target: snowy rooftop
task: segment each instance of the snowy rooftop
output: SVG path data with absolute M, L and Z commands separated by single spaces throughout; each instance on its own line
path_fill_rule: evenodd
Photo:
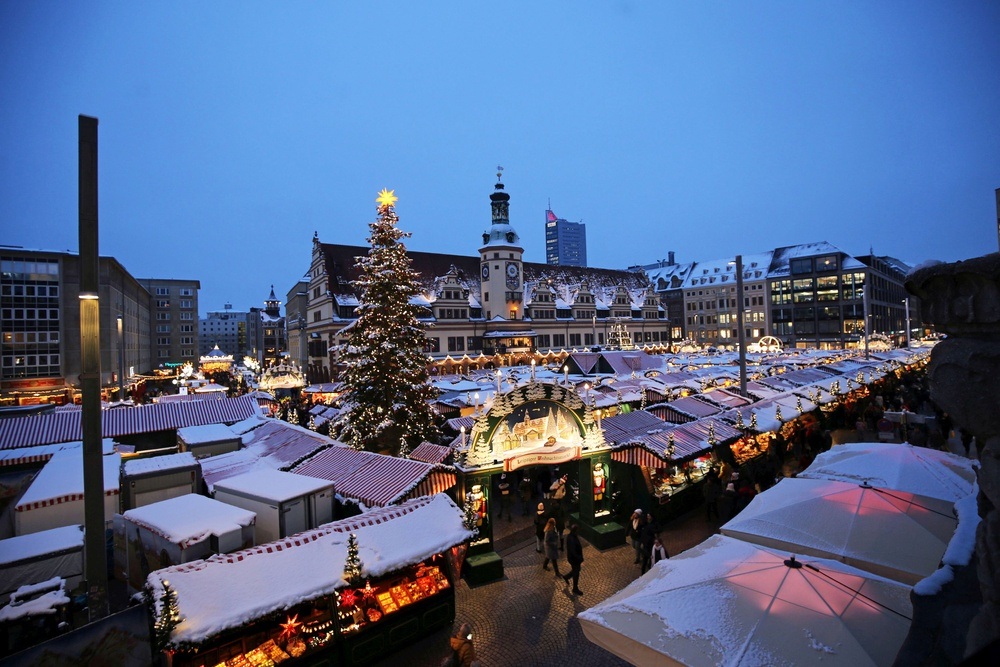
M 205 424 L 207 425 L 193 426 L 178 429 L 178 437 L 186 443 L 190 445 L 197 444 L 205 444 L 223 441 L 227 440 L 231 440 L 237 437 L 233 430 L 223 424 Z
M 171 641 L 201 643 L 224 631 L 330 593 L 347 585 L 343 573 L 349 535 L 356 534 L 363 576 L 376 578 L 420 561 L 471 538 L 471 533 L 463 527 L 463 513 L 444 493 L 334 522 L 277 542 L 232 554 L 214 556 L 206 560 L 167 568 L 153 573 L 147 578 L 156 600 L 162 595 L 162 581 L 166 579 L 175 591 L 182 621 L 173 631 Z
M 239 508 L 196 494 L 187 494 L 126 511 L 123 516 L 126 520 L 146 528 L 183 548 L 202 541 L 213 534 L 220 535 L 251 525 L 255 522 L 256 516 L 254 512 Z
M 131 477 L 168 470 L 181 469 L 199 465 L 198 461 L 190 451 L 181 453 L 126 460 L 123 466 L 125 475 Z
M 0 540 L 0 565 L 6 565 L 50 554 L 83 548 L 84 540 L 83 525 L 70 525 Z
M 76 448 L 57 452 L 38 474 L 18 503 L 16 508 L 21 511 L 36 503 L 74 496 L 82 496 L 84 490 L 82 448 Z M 119 478 L 120 456 L 116 453 L 102 457 L 104 473 L 104 485 L 105 493 L 119 493 Z
M 304 475 L 267 468 L 260 468 L 256 470 L 218 481 L 214 485 L 215 491 L 226 490 L 276 502 L 283 502 L 333 487 L 333 482 Z

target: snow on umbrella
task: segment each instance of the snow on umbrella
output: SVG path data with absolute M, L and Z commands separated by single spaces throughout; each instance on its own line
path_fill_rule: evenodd
M 911 585 L 935 571 L 957 525 L 952 503 L 917 497 L 910 493 L 886 490 L 837 481 L 790 478 L 756 496 L 746 508 L 719 530 L 725 535 L 774 548 L 839 560 L 871 572 Z
M 798 665 L 820 663 L 827 665 L 891 665 L 910 628 L 911 607 L 908 586 L 833 561 L 809 558 L 802 559 L 717 534 L 686 552 L 657 564 L 650 572 L 607 600 L 578 615 L 586 638 L 635 665 Z
M 973 493 L 976 481 L 975 462 L 952 454 L 906 444 L 872 443 L 840 445 L 819 455 L 805 471 L 799 474 L 798 478 L 823 479 L 859 483 L 866 482 L 871 486 L 909 492 L 919 496 L 955 502 Z

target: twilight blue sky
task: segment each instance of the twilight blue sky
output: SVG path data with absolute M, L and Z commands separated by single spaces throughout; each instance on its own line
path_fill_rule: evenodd
M 272 282 L 280 298 L 308 268 L 313 231 L 326 243 L 364 244 L 379 188 L 396 189 L 400 222 L 414 250 L 473 255 L 490 220 L 488 198 L 500 163 L 527 261 L 544 262 L 543 214 L 549 200 L 557 215 L 587 224 L 590 265 L 611 268 L 655 261 L 674 249 L 679 261 L 704 260 L 824 239 L 853 254 L 891 254 L 911 263 L 958 260 L 998 250 L 994 190 L 1000 183 L 1000 5 L 989 1 L 807 2 L 299 2 L 66 2 L 9 0 L 0 4 L 0 243 L 47 249 L 77 249 L 77 114 L 100 118 L 100 249 L 140 277 L 201 279 L 201 311 L 262 305 Z

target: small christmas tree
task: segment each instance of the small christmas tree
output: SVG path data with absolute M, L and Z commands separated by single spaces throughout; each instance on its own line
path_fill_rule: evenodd
M 471 531 L 474 537 L 479 534 L 477 525 L 478 521 L 478 516 L 474 507 L 472 495 L 471 493 L 466 493 L 463 509 L 463 524 L 466 529 Z
M 317 427 L 315 421 L 315 417 L 314 415 L 310 415 L 308 426 L 309 430 L 313 431 L 317 431 Z
M 343 579 L 353 586 L 361 585 L 362 577 L 363 564 L 360 558 L 358 545 L 356 535 L 352 533 L 348 537 L 347 556 L 345 562 Z
M 294 407 L 289 410 L 288 417 L 288 422 L 297 425 L 299 424 L 299 415 L 297 410 Z
M 181 621 L 176 593 L 170 586 L 168 582 L 163 580 L 163 592 L 160 598 L 160 608 L 154 626 L 154 643 L 158 651 L 163 649 L 170 645 L 172 631 Z
M 397 454 L 400 458 L 409 458 L 410 448 L 408 443 L 405 437 L 401 437 L 399 446 Z

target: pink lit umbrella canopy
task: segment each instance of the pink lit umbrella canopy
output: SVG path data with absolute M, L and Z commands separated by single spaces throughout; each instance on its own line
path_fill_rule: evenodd
M 908 492 L 919 496 L 955 502 L 973 493 L 976 480 L 975 462 L 953 454 L 907 444 L 871 443 L 839 445 L 819 455 L 806 470 L 799 474 L 799 478 L 824 479 L 859 483 L 866 482 L 871 486 Z
M 833 561 L 811 558 L 791 559 L 789 555 L 717 534 L 686 552 L 657 564 L 650 572 L 607 600 L 577 615 L 587 639 L 635 665 L 887 665 L 891 665 L 909 630 L 911 611 L 908 586 Z
M 790 478 L 756 496 L 746 508 L 720 529 L 724 535 L 782 550 L 839 560 L 870 572 L 912 585 L 936 570 L 957 525 L 952 502 L 919 497 L 914 494 L 837 481 Z

